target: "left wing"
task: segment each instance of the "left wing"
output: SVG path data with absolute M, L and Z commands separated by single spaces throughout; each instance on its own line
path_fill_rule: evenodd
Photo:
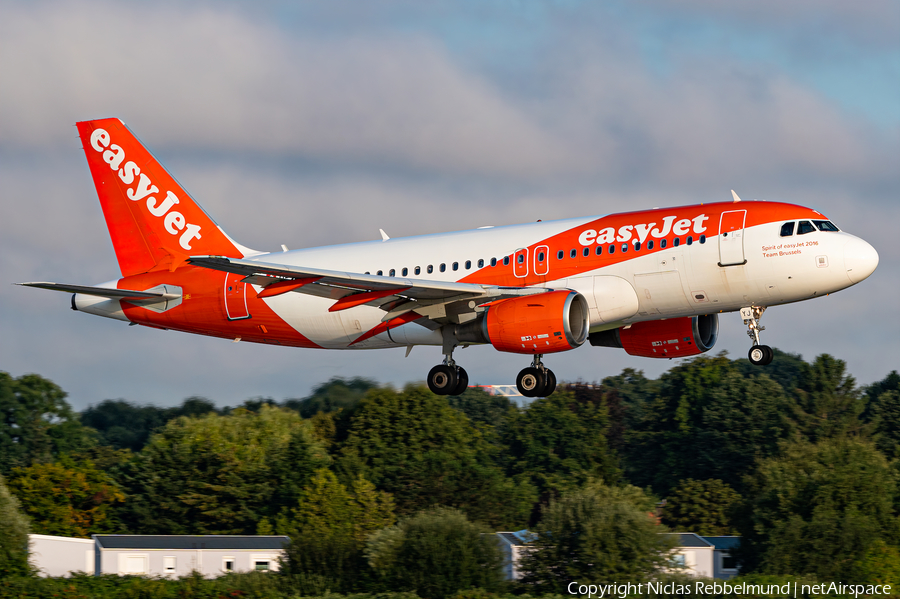
M 187 259 L 188 264 L 243 275 L 243 282 L 264 287 L 258 294 L 259 298 L 271 297 L 293 291 L 336 300 L 328 311 L 338 311 L 361 305 L 376 305 L 387 312 L 382 320 L 386 322 L 413 311 L 430 319 L 440 321 L 447 318 L 447 306 L 462 304 L 468 313 L 481 304 L 507 298 L 542 293 L 549 290 L 543 288 L 511 287 L 381 276 L 306 267 L 299 267 L 217 256 L 195 256 Z

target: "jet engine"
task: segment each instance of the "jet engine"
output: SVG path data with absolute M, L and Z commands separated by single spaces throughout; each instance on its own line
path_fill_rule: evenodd
M 542 354 L 566 351 L 581 346 L 587 338 L 589 330 L 589 311 L 587 301 L 580 293 L 569 290 L 560 290 L 504 300 L 489 305 L 485 314 L 475 321 L 456 327 L 455 333 L 459 342 L 489 343 L 501 351 L 526 354 Z
M 705 315 L 635 323 L 629 326 L 593 333 L 589 337 L 591 345 L 598 346 L 622 348 L 630 355 L 658 358 L 670 358 L 697 355 L 707 351 L 713 347 L 717 339 L 718 331 L 718 314 Z

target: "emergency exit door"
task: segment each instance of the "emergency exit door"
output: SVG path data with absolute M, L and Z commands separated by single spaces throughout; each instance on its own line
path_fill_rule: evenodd
M 233 273 L 227 273 L 225 278 L 224 291 L 224 299 L 226 316 L 229 321 L 250 318 L 247 301 L 247 284 L 240 281 L 244 276 Z
M 746 263 L 744 248 L 744 229 L 746 210 L 736 210 L 722 213 L 720 218 L 719 233 L 719 251 L 720 257 L 719 266 L 741 265 Z

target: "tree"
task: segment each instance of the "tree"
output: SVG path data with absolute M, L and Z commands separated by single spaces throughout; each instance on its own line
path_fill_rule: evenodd
M 502 427 L 509 420 L 511 413 L 515 412 L 515 406 L 507 397 L 489 394 L 481 388 L 467 388 L 460 396 L 450 396 L 446 398 L 447 404 L 463 413 L 474 423 L 488 427 Z
M 13 378 L 8 373 L 0 371 L 0 453 L 0 474 L 8 474 L 14 467 L 27 467 L 35 463 L 49 462 L 62 453 L 80 450 L 95 444 L 95 436 L 91 430 L 80 425 L 76 416 L 65 399 L 66 393 L 52 381 L 34 374 Z
M 302 584 L 311 581 L 325 584 L 327 590 L 346 592 L 359 588 L 361 579 L 365 574 L 363 551 L 367 537 L 376 531 L 394 523 L 393 500 L 390 495 L 375 490 L 373 485 L 361 477 L 357 478 L 350 489 L 341 484 L 333 473 L 326 469 L 319 469 L 299 497 L 295 507 L 284 511 L 277 519 L 275 531 L 290 536 L 293 541 L 287 550 L 288 572 L 299 578 Z
M 330 413 L 340 410 L 353 410 L 369 390 L 378 388 L 377 383 L 369 379 L 358 377 L 347 379 L 340 377 L 334 377 L 327 382 L 319 385 L 314 388 L 311 395 L 302 399 L 290 399 L 283 402 L 283 406 L 297 411 L 305 418 L 309 418 L 320 412 Z
M 306 483 L 305 478 L 330 462 L 325 450 L 312 436 L 309 425 L 295 412 L 281 408 L 262 406 L 258 414 L 239 408 L 225 417 L 212 413 L 196 418 L 183 417 L 169 422 L 149 439 L 147 444 L 121 471 L 120 477 L 129 499 L 123 511 L 123 518 L 130 529 L 146 534 L 254 534 L 262 518 L 272 519 Z
M 667 498 L 662 515 L 663 523 L 680 532 L 692 532 L 705 536 L 736 535 L 732 522 L 733 512 L 742 498 L 733 489 L 722 481 L 717 479 L 699 481 L 687 478 L 674 487 Z
M 773 347 L 774 356 L 772 362 L 765 367 L 765 373 L 773 380 L 780 385 L 786 394 L 790 394 L 797 386 L 804 371 L 808 366 L 800 354 L 788 353 Z M 748 359 L 744 358 L 735 361 L 736 366 L 744 376 L 752 376 L 760 373 L 760 367 L 751 363 Z
M 0 474 L 0 580 L 10 576 L 25 574 L 29 571 L 28 561 L 29 521 L 22 511 L 20 502 L 10 491 Z
M 861 416 L 865 408 L 865 403 L 859 390 L 855 386 L 855 381 L 846 371 L 846 363 L 827 354 L 821 354 L 814 362 L 803 367 L 796 387 L 793 392 L 796 404 L 794 418 L 799 427 L 799 431 L 805 438 L 814 443 L 820 440 L 848 435 L 868 436 L 873 428 L 862 421 Z
M 900 376 L 896 371 L 892 371 L 885 379 L 872 384 L 865 391 L 867 402 L 864 417 L 871 422 L 875 433 L 874 439 L 879 450 L 892 459 L 900 458 Z
M 370 537 L 366 552 L 370 567 L 376 572 L 384 589 L 395 591 L 415 591 L 419 596 L 442 599 L 466 589 L 498 590 L 502 584 L 502 558 L 497 540 L 488 529 L 470 522 L 461 511 L 445 508 L 438 508 L 418 513 L 401 521 L 395 526 L 383 529 Z
M 582 489 L 570 492 L 551 502 L 536 529 L 537 537 L 530 545 L 533 549 L 522 558 L 520 569 L 526 572 L 521 582 L 534 591 L 564 593 L 571 581 L 589 581 L 593 584 L 625 581 L 640 582 L 662 572 L 669 562 L 668 553 L 673 547 L 673 536 L 660 534 L 666 530 L 657 524 L 652 512 L 654 501 L 635 486 L 611 487 L 595 482 Z
M 658 393 L 648 404 L 641 421 L 635 429 L 626 433 L 625 468 L 629 480 L 641 486 L 650 485 L 657 493 L 666 494 L 681 480 L 691 478 L 698 480 L 717 479 L 740 491 L 743 474 L 749 470 L 757 459 L 776 455 L 780 442 L 791 437 L 797 428 L 792 420 L 793 406 L 780 387 L 763 373 L 746 377 L 724 354 L 714 357 L 701 356 L 678 365 L 660 377 Z
M 493 462 L 494 449 L 464 415 L 448 406 L 445 400 L 423 387 L 409 387 L 400 393 L 386 388 L 370 391 L 352 414 L 346 438 L 338 449 L 338 469 L 345 483 L 361 474 L 379 489 L 390 493 L 396 498 L 398 514 L 405 515 L 436 505 L 456 507 L 465 511 L 470 518 L 498 526 L 524 522 L 535 498 L 534 490 L 526 480 L 507 478 L 500 467 Z
M 741 557 L 746 569 L 775 574 L 811 574 L 826 580 L 865 580 L 867 557 L 871 558 L 881 542 L 894 549 L 900 530 L 893 503 L 897 493 L 895 475 L 889 464 L 870 442 L 848 438 L 836 438 L 817 443 L 799 442 L 785 446 L 782 455 L 763 459 L 749 478 L 738 527 L 742 535 Z
M 616 461 L 607 446 L 608 417 L 603 395 L 577 389 L 573 392 L 560 390 L 548 397 L 534 400 L 508 427 L 505 439 L 509 456 L 508 472 L 512 475 L 528 476 L 540 492 L 544 501 L 564 491 L 580 487 L 590 479 L 601 479 L 609 483 L 617 482 L 618 474 Z
M 30 517 L 34 532 L 41 534 L 77 537 L 83 538 L 95 533 L 118 532 L 110 518 L 114 505 L 125 500 L 124 494 L 110 477 L 89 461 L 77 462 L 63 455 L 60 461 L 50 464 L 35 464 L 27 468 L 15 468 L 9 477 L 9 489 L 23 502 L 26 514 Z

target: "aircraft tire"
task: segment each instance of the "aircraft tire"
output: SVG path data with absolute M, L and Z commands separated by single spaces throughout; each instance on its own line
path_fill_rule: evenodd
M 461 367 L 457 367 L 457 383 L 456 385 L 449 394 L 450 395 L 458 396 L 465 392 L 468 387 L 469 379 L 468 375 L 465 369 Z
M 763 366 L 771 363 L 774 357 L 774 352 L 769 346 L 763 345 L 755 345 L 748 351 L 748 358 L 751 363 L 757 366 Z
M 427 383 L 430 390 L 437 395 L 449 395 L 451 391 L 455 390 L 458 380 L 456 369 L 444 364 L 440 364 L 432 368 L 428 374 Z
M 529 367 L 522 370 L 518 375 L 516 381 L 516 385 L 520 393 L 526 397 L 537 397 L 541 392 L 545 383 L 543 373 L 538 369 L 533 367 Z
M 557 380 L 555 375 L 552 370 L 548 369 L 546 371 L 546 379 L 544 387 L 541 392 L 541 396 L 546 397 L 551 395 L 555 391 L 557 384 Z

